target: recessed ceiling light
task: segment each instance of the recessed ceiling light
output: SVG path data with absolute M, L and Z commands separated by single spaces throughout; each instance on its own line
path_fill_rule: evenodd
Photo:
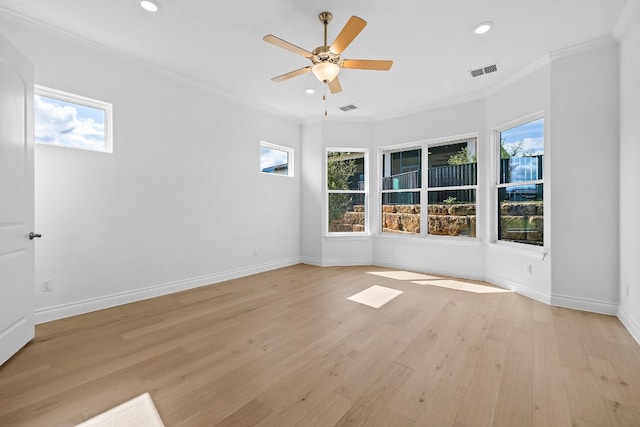
M 487 21 L 477 24 L 474 28 L 474 32 L 477 34 L 484 34 L 488 32 L 491 28 L 492 27 L 492 23 Z
M 158 3 L 152 0 L 142 0 L 140 3 L 141 7 L 147 11 L 152 12 L 157 12 L 159 9 Z
M 305 93 L 311 95 L 309 94 L 314 94 L 315 92 L 316 91 L 312 88 L 307 88 L 306 90 L 305 88 Z

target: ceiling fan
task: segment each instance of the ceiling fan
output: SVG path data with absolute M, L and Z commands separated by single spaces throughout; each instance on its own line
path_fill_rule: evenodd
M 385 60 L 341 59 L 340 55 L 346 48 L 364 28 L 368 24 L 364 20 L 356 16 L 351 17 L 331 45 L 327 45 L 327 27 L 332 18 L 332 14 L 326 11 L 319 14 L 319 18 L 324 27 L 324 44 L 310 52 L 295 45 L 270 34 L 264 37 L 263 40 L 309 59 L 313 65 L 301 68 L 273 78 L 273 82 L 280 82 L 311 71 L 321 82 L 328 84 L 331 93 L 339 93 L 342 89 L 337 76 L 342 68 L 387 71 L 391 68 L 393 61 Z

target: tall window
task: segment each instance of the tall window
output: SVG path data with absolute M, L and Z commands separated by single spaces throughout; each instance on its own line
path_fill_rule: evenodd
M 451 236 L 476 236 L 476 203 L 477 169 L 476 140 L 473 138 L 468 140 L 429 145 L 428 160 L 428 207 L 427 211 L 428 219 L 428 234 Z
M 293 149 L 264 142 L 260 142 L 260 172 L 268 174 L 272 174 L 288 176 L 293 176 Z
M 421 206 L 422 148 L 411 148 L 406 150 L 385 152 L 382 159 L 382 231 L 390 233 L 415 234 L 421 234 Z
M 498 132 L 499 140 L 499 177 L 497 186 L 498 200 L 498 240 L 541 246 L 544 242 L 543 235 L 543 171 L 544 149 L 544 118 L 538 118 Z
M 111 104 L 96 100 L 44 87 L 35 86 L 34 115 L 35 143 L 111 153 L 113 151 L 112 140 Z
M 327 203 L 328 233 L 364 233 L 367 227 L 366 208 L 366 151 L 346 151 L 328 150 L 327 155 Z
M 477 171 L 476 138 L 429 142 L 408 149 L 386 151 L 382 155 L 382 232 L 413 235 L 476 236 L 476 201 Z M 426 172 L 422 166 L 425 159 L 427 164 Z M 426 220 L 427 226 L 422 228 L 421 223 Z

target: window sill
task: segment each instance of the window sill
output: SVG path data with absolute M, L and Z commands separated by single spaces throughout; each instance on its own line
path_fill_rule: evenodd
M 525 244 L 519 243 L 500 241 L 496 241 L 487 244 L 487 247 L 491 249 L 496 249 L 504 251 L 515 252 L 523 255 L 537 258 L 541 258 L 543 261 L 549 254 L 545 247 L 535 246 L 530 246 Z
M 373 236 L 369 233 L 359 233 L 355 236 L 354 233 L 333 233 L 331 234 L 325 234 L 324 239 L 328 241 L 341 241 L 350 240 L 355 241 L 368 240 Z
M 375 239 L 388 239 L 393 240 L 402 239 L 423 242 L 427 244 L 433 244 L 455 246 L 477 247 L 480 246 L 480 240 L 476 237 L 454 236 L 447 237 L 443 236 L 426 236 L 405 234 L 385 233 L 380 233 L 375 235 Z

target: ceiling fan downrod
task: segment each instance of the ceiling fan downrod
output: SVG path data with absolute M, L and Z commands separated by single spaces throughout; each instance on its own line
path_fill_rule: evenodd
M 320 13 L 319 18 L 322 23 L 324 27 L 324 47 L 326 51 L 328 49 L 327 38 L 327 28 L 332 19 L 332 14 L 329 12 L 324 12 Z

